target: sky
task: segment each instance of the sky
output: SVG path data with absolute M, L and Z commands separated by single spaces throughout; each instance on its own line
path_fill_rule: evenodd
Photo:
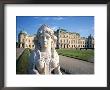
M 60 28 L 65 29 L 69 32 L 75 32 L 79 33 L 81 37 L 86 37 L 90 35 L 90 33 L 93 37 L 94 35 L 94 16 L 16 16 L 16 39 L 18 39 L 18 35 L 21 30 L 26 31 L 29 35 L 33 35 L 37 33 L 38 28 L 42 25 L 45 24 L 52 28 L 55 31 Z

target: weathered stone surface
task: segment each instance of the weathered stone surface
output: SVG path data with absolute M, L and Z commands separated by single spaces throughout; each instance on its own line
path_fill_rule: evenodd
M 42 25 L 38 30 L 37 34 L 36 38 L 37 36 L 37 40 L 34 41 L 35 45 L 35 48 L 32 52 L 30 56 L 29 63 L 29 67 L 28 72 L 31 74 L 52 74 L 50 73 L 54 72 L 54 74 L 63 74 L 60 71 L 59 61 L 59 57 L 55 49 L 57 39 L 55 35 L 54 36 L 54 31 L 46 25 Z

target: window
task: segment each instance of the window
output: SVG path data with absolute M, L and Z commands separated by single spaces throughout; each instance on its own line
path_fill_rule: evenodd
M 27 47 L 28 47 L 27 43 L 26 46 Z
M 24 42 L 25 42 L 24 38 L 23 41 Z
M 73 43 L 72 39 L 71 41 L 71 45 Z
M 29 45 L 29 48 L 31 48 L 31 45 Z

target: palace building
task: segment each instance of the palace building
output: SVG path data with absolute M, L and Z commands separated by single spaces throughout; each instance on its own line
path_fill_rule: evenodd
M 21 31 L 18 36 L 18 42 L 19 46 L 17 47 L 22 48 L 28 48 L 32 49 L 35 48 L 34 41 L 34 37 L 36 36 L 31 36 L 26 33 L 28 32 L 22 31 Z
M 62 29 L 58 29 L 55 33 L 55 34 L 57 37 L 57 46 L 56 44 L 57 48 L 94 48 L 94 40 L 93 36 L 89 35 L 91 36 L 85 37 L 81 37 L 79 33 L 73 32 L 67 32 L 66 30 Z
M 94 40 L 93 36 L 89 35 L 91 36 L 85 37 L 81 37 L 79 33 L 73 32 L 67 32 L 66 30 L 62 29 L 59 28 L 57 31 L 54 31 L 55 36 L 56 34 L 57 39 L 56 48 L 92 48 L 93 50 L 94 46 Z M 29 35 L 25 32 L 21 31 L 18 36 L 19 49 L 20 48 L 28 48 L 32 49 L 35 48 L 34 41 L 35 35 L 31 36 Z M 49 26 L 45 25 L 45 26 L 49 28 Z

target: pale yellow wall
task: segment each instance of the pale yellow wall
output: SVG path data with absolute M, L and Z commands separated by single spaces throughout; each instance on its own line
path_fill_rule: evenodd
M 79 37 L 81 36 L 77 33 L 62 32 L 60 34 L 60 38 L 59 39 L 60 43 L 59 44 L 61 48 L 83 48 L 87 47 L 88 43 L 87 45 L 87 39 L 85 38 Z M 20 36 L 20 41 L 21 45 L 20 43 L 20 48 L 31 48 L 31 49 L 35 48 L 35 46 L 33 40 L 34 42 L 34 36 L 30 36 L 22 34 Z M 94 39 L 90 39 L 92 40 L 89 40 L 89 48 L 91 46 L 92 49 L 94 46 Z
M 87 47 L 87 42 L 86 44 L 87 40 L 86 38 L 79 37 L 81 36 L 76 33 L 70 33 L 66 32 L 68 33 L 64 32 L 61 32 L 60 35 L 59 41 L 60 39 L 60 44 L 61 48 L 83 48 Z M 94 44 L 94 40 L 91 40 L 92 44 L 89 43 L 89 47 L 91 44 L 91 48 L 93 48 Z
M 20 37 L 20 43 L 19 41 L 20 45 L 20 48 L 28 48 L 32 49 L 35 48 L 34 41 L 33 43 L 34 39 L 34 36 L 30 36 L 26 35 L 26 36 L 23 34 L 21 34 Z

